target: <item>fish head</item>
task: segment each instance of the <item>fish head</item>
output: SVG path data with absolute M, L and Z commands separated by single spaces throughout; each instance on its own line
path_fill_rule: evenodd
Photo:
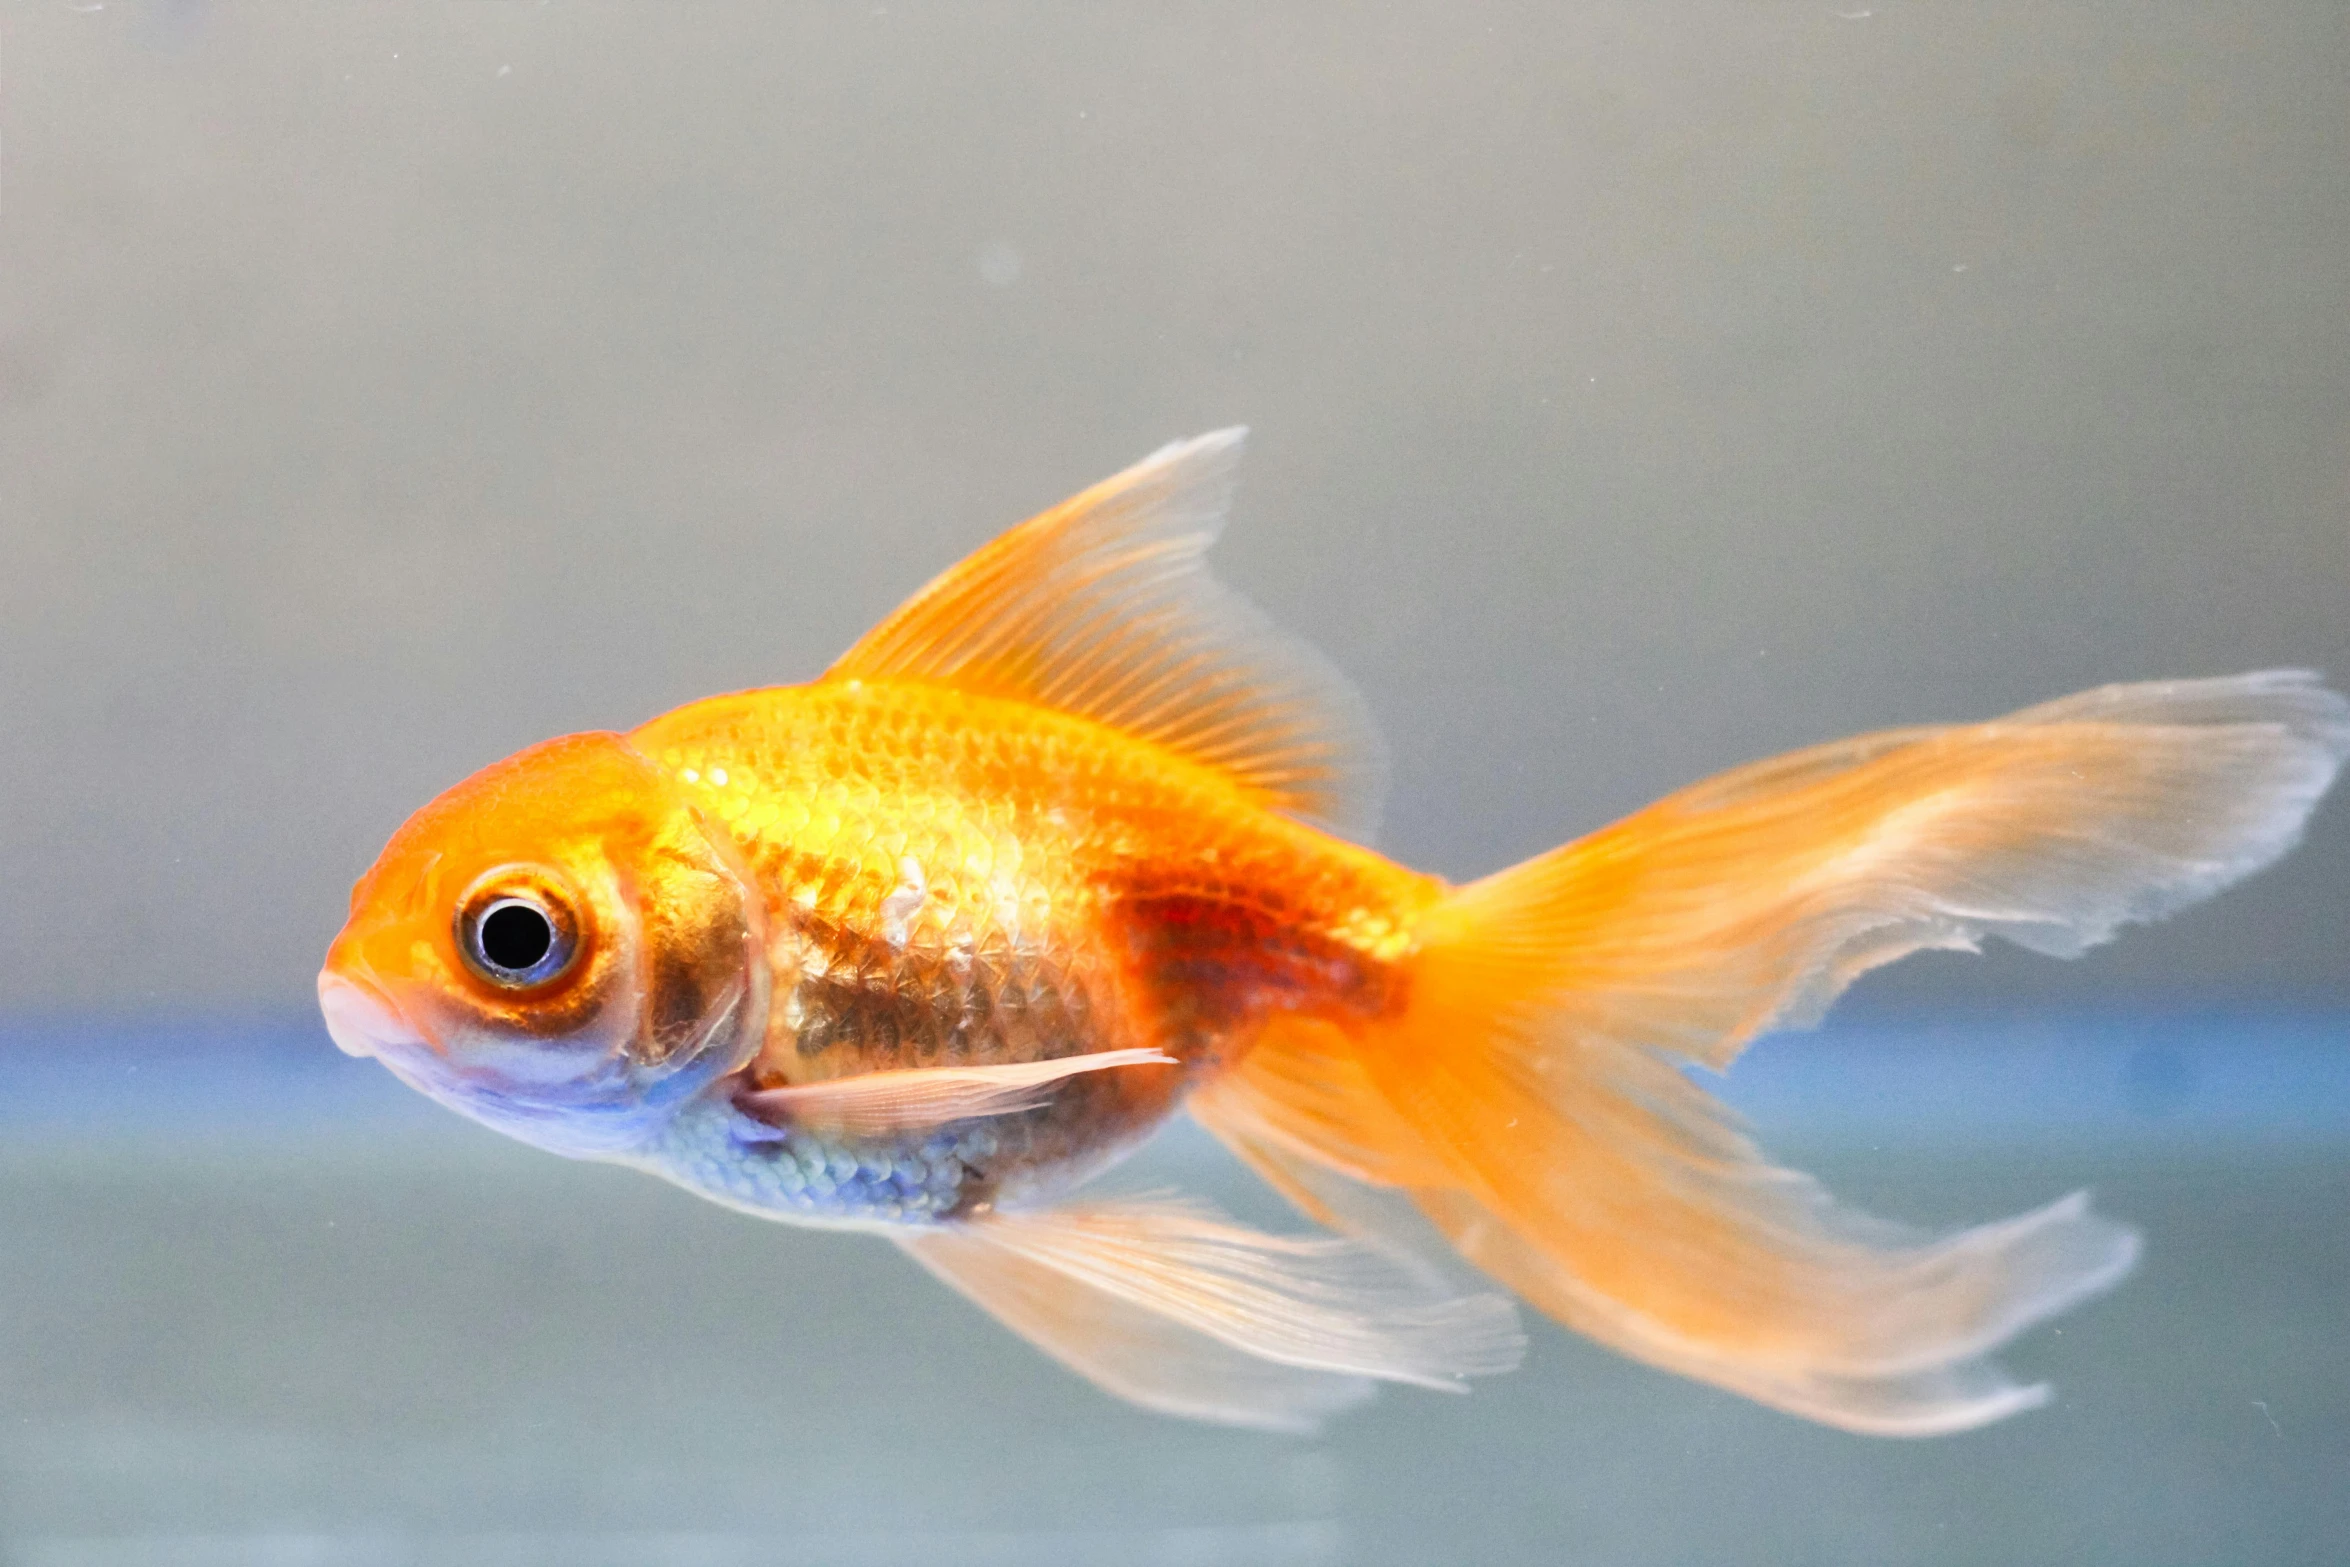
M 723 828 L 706 821 L 670 779 L 618 735 L 598 732 L 550 740 L 485 769 L 435 799 L 403 824 L 353 890 L 349 919 L 331 947 L 317 984 L 329 1032 L 346 1053 L 375 1058 L 411 1087 L 498 1130 L 564 1154 L 618 1156 L 642 1146 L 684 1102 L 755 1055 L 765 1026 L 767 983 L 760 901 Z

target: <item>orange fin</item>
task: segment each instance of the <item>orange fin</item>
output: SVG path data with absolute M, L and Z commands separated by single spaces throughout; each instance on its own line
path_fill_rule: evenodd
M 2350 704 L 2302 671 L 2268 671 L 2239 677 L 2104 687 L 1986 723 L 1864 736 L 1745 766 L 1677 793 L 1600 832 L 1462 889 L 1440 915 L 1453 929 L 1493 931 L 1492 946 L 1459 959 L 1505 986 L 1539 992 L 1554 1029 L 1668 1051 L 1718 1069 L 1768 1028 L 1811 1024 L 1865 971 L 1922 948 L 1972 949 L 1988 934 L 2055 956 L 2073 956 L 2112 937 L 2121 925 L 2160 918 L 2266 866 L 2288 850 L 2350 750 Z
M 1129 1048 L 1017 1064 L 878 1071 L 838 1079 L 759 1090 L 738 1097 L 737 1105 L 764 1120 L 822 1127 L 853 1137 L 875 1137 L 963 1120 L 1017 1113 L 1048 1102 L 1053 1085 L 1082 1073 L 1146 1065 L 1178 1065 L 1174 1058 L 1154 1048 Z
M 1454 1180 L 1445 1162 L 1418 1140 L 1409 1122 L 1388 1102 L 1359 1056 L 1357 1040 L 1334 1023 L 1301 1015 L 1277 1015 L 1269 1020 L 1250 1049 L 1187 1096 L 1186 1107 L 1195 1119 L 1316 1223 L 1353 1234 L 1375 1234 L 1386 1226 L 1359 1222 L 1353 1211 L 1363 1189 L 1448 1185 Z
M 1725 1065 L 1760 1030 L 1814 1017 L 1861 971 L 1922 947 L 1968 947 L 1994 933 L 2046 952 L 2075 953 L 2130 921 L 2159 917 L 2260 868 L 2287 850 L 2350 750 L 2350 705 L 2303 674 L 2284 672 L 2096 691 L 1984 724 L 1865 737 L 1746 767 L 1685 791 L 1590 837 L 1452 893 L 1423 919 L 1400 1013 L 1352 1035 L 1355 1071 L 1329 1072 L 1326 1032 L 1274 1028 L 1203 1103 L 1208 1123 L 1326 1214 L 1336 1176 L 1403 1188 L 1467 1258 L 1556 1318 L 1626 1353 L 1825 1423 L 1876 1434 L 1923 1435 L 1978 1425 L 2042 1401 L 2046 1389 L 2015 1385 L 1987 1357 L 2007 1339 L 2115 1283 L 2135 1262 L 2137 1238 L 2072 1197 L 2019 1218 L 1936 1239 L 1841 1209 L 1807 1177 L 1772 1167 L 1685 1064 Z
M 1367 1176 L 1361 1168 L 1343 1168 L 1281 1125 L 1262 1088 L 1229 1073 L 1187 1098 L 1186 1109 L 1246 1165 L 1312 1221 L 1377 1251 L 1400 1266 L 1457 1291 L 1473 1290 L 1479 1281 L 1414 1200 L 1423 1186 Z M 1441 1188 L 1454 1183 L 1425 1147 L 1417 1151 L 1426 1178 Z M 1404 1167 L 1389 1161 L 1389 1174 L 1402 1175 Z M 1397 1122 L 1400 1138 L 1412 1136 Z
M 1244 432 L 1232 428 L 1173 445 L 995 539 L 928 584 L 841 657 L 825 678 L 922 679 L 1087 717 L 1222 771 L 1268 806 L 1362 836 L 1374 827 L 1385 757 L 1367 710 L 1344 677 L 1312 650 L 1276 630 L 1258 610 L 1214 579 L 1203 558 L 1224 525 Z
M 1457 1390 L 1460 1378 L 1509 1370 L 1524 1351 L 1513 1310 L 1499 1296 L 1460 1294 L 1376 1251 L 1342 1239 L 1271 1236 L 1241 1228 L 1200 1205 L 1160 1198 L 1031 1211 L 1003 1211 L 898 1238 L 919 1261 L 1047 1352 L 1110 1391 L 1155 1409 L 1238 1424 L 1301 1430 L 1365 1395 L 1370 1379 Z

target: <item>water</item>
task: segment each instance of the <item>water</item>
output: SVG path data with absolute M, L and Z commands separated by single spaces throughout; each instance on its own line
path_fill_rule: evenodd
M 2350 1019 L 2207 1017 L 2191 1023 L 2109 1019 L 1886 1022 L 1766 1041 L 1729 1082 L 1773 1147 L 1879 1211 L 1937 1225 L 2019 1210 L 2081 1185 L 2149 1235 L 2145 1265 L 2119 1293 L 2027 1338 L 2012 1360 L 2059 1389 L 2054 1406 L 1980 1433 L 1921 1443 L 1871 1441 L 1813 1427 L 1624 1362 L 1542 1325 L 1525 1369 L 1456 1398 L 1399 1389 L 1310 1442 L 1190 1427 L 1119 1407 L 1049 1365 L 878 1243 L 757 1224 L 628 1172 L 552 1159 L 445 1116 L 296 1024 L 191 1030 L 14 1029 L 0 1045 L 0 1398 L 0 1560 L 23 1564 L 269 1564 L 1274 1563 L 2064 1562 L 2126 1565 L 2325 1560 L 2350 1531 L 2350 1349 L 2340 1329 L 2350 1262 L 2350 1084 L 2340 1067 Z M 1135 1180 L 1199 1189 L 1244 1212 L 1274 1211 L 1203 1137 L 1181 1129 L 1147 1151 Z
M 558 732 L 628 725 L 712 691 L 809 677 L 916 584 L 1004 525 L 1178 436 L 1243 421 L 1256 432 L 1218 569 L 1360 681 L 1397 761 L 1383 848 L 1453 878 L 1489 872 L 1728 764 L 1872 727 L 1989 715 L 2103 681 L 2350 663 L 2350 14 L 2338 3 L 1745 0 L 814 6 L 20 0 L 0 25 L 0 1564 L 1469 1563 L 2313 1563 L 2349 1560 L 2350 809 L 2330 801 L 2295 856 L 2220 901 L 2072 963 L 1928 954 L 1870 978 L 1827 1034 L 1763 1042 L 1726 1086 L 1777 1150 L 1879 1212 L 1957 1225 L 2087 1187 L 2149 1237 L 2140 1274 L 2013 1352 L 2059 1401 L 1987 1432 L 1910 1445 L 1820 1431 L 1538 1329 L 1527 1369 L 1456 1400 L 1402 1389 L 1308 1444 L 1141 1416 L 1077 1384 L 878 1244 L 757 1225 L 641 1178 L 508 1147 L 332 1052 L 309 1012 L 311 979 L 353 879 L 408 810 L 485 762 Z M 1135 1175 L 1276 1212 L 1198 1137 L 1170 1137 Z

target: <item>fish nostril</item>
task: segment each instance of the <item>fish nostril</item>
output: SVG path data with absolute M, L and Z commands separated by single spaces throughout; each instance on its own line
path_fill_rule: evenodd
M 369 986 L 329 969 L 322 971 L 317 980 L 319 1003 L 329 1034 L 344 1053 L 359 1058 L 374 1056 L 385 1048 L 420 1043 L 419 1036 L 392 1004 Z

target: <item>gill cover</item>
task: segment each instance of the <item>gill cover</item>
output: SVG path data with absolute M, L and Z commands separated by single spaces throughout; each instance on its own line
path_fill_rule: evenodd
M 622 1154 L 646 1141 L 677 1104 L 756 1053 L 768 1003 L 761 906 L 722 831 L 708 826 L 663 774 L 617 734 L 593 733 L 552 739 L 485 769 L 428 804 L 400 829 L 354 890 L 350 915 L 318 980 L 330 1032 L 347 1052 L 373 1056 L 409 1085 L 492 1127 L 551 1150 L 584 1156 Z

